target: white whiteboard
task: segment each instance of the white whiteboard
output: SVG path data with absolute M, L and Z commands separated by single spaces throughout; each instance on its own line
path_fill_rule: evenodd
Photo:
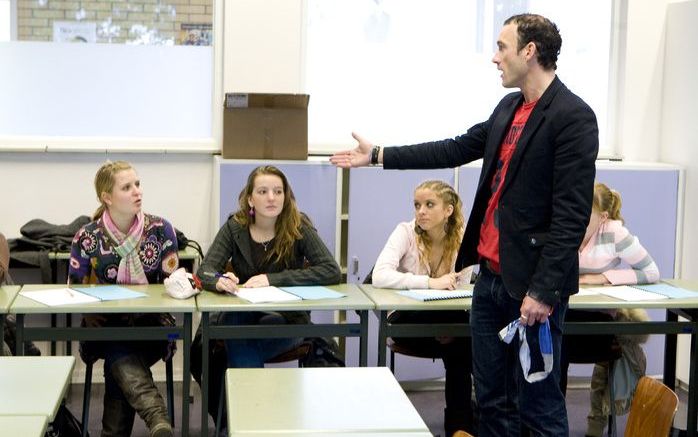
M 82 44 L 34 42 L 1 42 L 0 50 L 0 145 L 12 145 L 17 142 L 26 143 L 26 138 L 64 137 L 74 139 L 76 144 L 100 146 L 99 141 L 85 141 L 86 138 L 110 138 L 139 139 L 141 145 L 148 143 L 147 139 L 155 139 L 166 150 L 170 142 L 176 148 L 186 144 L 190 147 L 210 148 L 213 141 L 212 124 L 213 52 L 211 47 L 184 46 L 152 46 L 112 44 Z M 70 149 L 71 140 L 62 142 Z

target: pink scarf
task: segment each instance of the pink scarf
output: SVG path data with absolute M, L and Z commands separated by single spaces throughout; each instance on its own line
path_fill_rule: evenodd
M 132 225 L 127 234 L 123 234 L 114 223 L 110 216 L 108 211 L 105 211 L 102 218 L 107 234 L 115 241 L 119 244 L 114 249 L 121 259 L 118 269 L 117 278 L 117 283 L 124 284 L 149 284 L 139 256 L 139 248 L 144 226 L 144 216 L 142 212 L 138 213 Z

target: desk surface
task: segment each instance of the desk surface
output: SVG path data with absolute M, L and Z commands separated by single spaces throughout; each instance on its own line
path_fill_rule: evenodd
M 34 437 L 43 437 L 45 433 L 47 425 L 47 416 L 31 415 L 33 416 L 0 416 L 0 428 L 2 431 L 3 435 L 11 436 Z
M 12 303 L 19 292 L 22 286 L 0 286 L 0 313 L 5 314 L 9 312 Z
M 397 290 L 376 288 L 371 285 L 362 284 L 360 287 L 375 304 L 377 310 L 439 310 L 470 309 L 472 299 L 452 299 L 426 302 L 422 302 L 397 294 Z M 575 309 L 598 309 L 621 308 L 666 309 L 676 308 L 685 309 L 698 308 L 698 291 L 695 298 L 671 299 L 660 299 L 648 301 L 625 301 L 601 294 L 582 296 L 575 295 L 571 297 L 569 307 Z M 691 290 L 698 290 L 698 283 L 694 281 L 668 279 L 662 281 Z
M 355 284 L 340 284 L 325 287 L 345 294 L 345 297 L 334 299 L 297 300 L 299 301 L 254 304 L 237 297 L 227 294 L 205 291 L 196 296 L 197 308 L 202 312 L 229 311 L 299 311 L 322 310 L 369 310 L 374 309 L 374 304 Z
M 683 287 L 689 290 L 696 290 L 695 297 L 678 299 L 662 299 L 647 301 L 625 301 L 600 294 L 583 296 L 575 295 L 570 298 L 570 308 L 577 309 L 632 308 L 655 309 L 689 309 L 698 308 L 698 282 L 678 279 L 664 279 L 660 282 L 664 282 L 679 287 Z
M 0 357 L 0 412 L 0 416 L 42 415 L 48 417 L 48 422 L 52 421 L 68 386 L 76 358 L 72 357 Z
M 166 294 L 164 285 L 160 284 L 151 285 L 123 286 L 132 290 L 147 293 L 146 297 L 132 299 L 89 303 L 74 305 L 48 306 L 23 296 L 21 294 L 17 296 L 11 306 L 10 312 L 17 314 L 66 313 L 128 313 L 153 312 L 192 313 L 196 311 L 196 301 L 191 298 L 182 300 L 173 298 Z M 65 284 L 54 285 L 50 284 L 23 285 L 22 291 L 58 288 L 64 288 Z
M 461 309 L 466 310 L 471 308 L 471 298 L 449 299 L 424 302 L 401 295 L 396 292 L 401 290 L 391 289 L 385 289 L 377 288 L 367 284 L 359 285 L 363 291 L 375 304 L 377 310 L 457 310 Z M 464 288 L 472 290 L 472 285 L 468 285 Z
M 228 369 L 226 373 L 226 390 L 229 426 L 229 435 L 234 436 L 246 433 L 269 432 L 278 435 L 291 435 L 309 433 L 320 435 L 339 433 L 398 433 L 402 435 L 410 433 L 428 433 L 427 427 L 388 368 L 270 368 L 266 369 Z

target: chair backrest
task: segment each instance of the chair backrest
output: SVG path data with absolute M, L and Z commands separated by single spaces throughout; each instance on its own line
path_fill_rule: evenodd
M 307 341 L 304 341 L 294 348 L 290 350 L 283 352 L 280 354 L 265 361 L 265 363 L 281 363 L 291 361 L 299 361 L 306 357 L 310 353 L 311 349 L 311 343 Z
M 9 268 L 10 256 L 8 243 L 4 235 L 0 232 L 0 285 L 1 285 L 7 282 L 12 283 L 9 279 Z
M 625 431 L 625 437 L 639 437 L 668 436 L 677 410 L 679 401 L 676 393 L 662 383 L 644 375 L 639 381 L 633 398 Z

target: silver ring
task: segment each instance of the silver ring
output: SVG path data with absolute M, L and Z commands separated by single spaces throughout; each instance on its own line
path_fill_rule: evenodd
M 521 317 L 523 320 L 527 320 L 528 318 L 528 316 L 522 314 Z

